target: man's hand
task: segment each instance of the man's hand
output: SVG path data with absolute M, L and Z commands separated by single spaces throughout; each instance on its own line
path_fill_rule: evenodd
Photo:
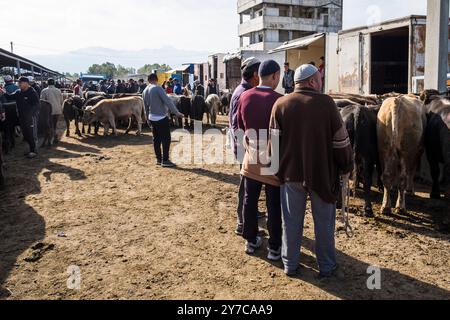
M 180 118 L 184 118 L 184 114 L 180 113 L 179 111 L 176 115 L 175 113 L 176 117 Z
M 3 121 L 1 122 L 5 121 L 6 117 L 5 113 L 1 113 L 0 116 L 0 121 Z

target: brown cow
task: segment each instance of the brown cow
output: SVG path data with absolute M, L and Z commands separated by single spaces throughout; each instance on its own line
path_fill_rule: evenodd
M 144 103 L 141 97 L 128 97 L 127 98 L 117 99 L 108 99 L 100 101 L 99 103 L 92 107 L 87 107 L 84 113 L 83 119 L 83 123 L 87 124 L 97 122 L 103 123 L 104 129 L 104 134 L 106 137 L 111 126 L 114 135 L 117 135 L 116 124 L 116 119 L 120 119 L 129 120 L 129 126 L 125 133 L 128 134 L 131 129 L 132 117 L 136 119 L 138 126 L 137 135 L 140 135 L 142 131 L 142 125 L 146 120 Z
M 426 124 L 426 117 L 423 105 L 421 101 L 411 96 L 401 96 L 397 98 L 389 98 L 385 100 L 378 114 L 377 132 L 380 160 L 383 171 L 382 179 L 384 184 L 384 198 L 382 208 L 382 214 L 391 214 L 391 205 L 390 192 L 393 187 L 398 187 L 398 198 L 396 206 L 397 213 L 406 213 L 406 208 L 405 197 L 406 191 L 410 192 L 414 192 L 414 178 L 417 165 L 424 150 L 424 135 Z

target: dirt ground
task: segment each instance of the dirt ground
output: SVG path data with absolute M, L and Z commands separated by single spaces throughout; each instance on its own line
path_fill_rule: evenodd
M 265 257 L 265 250 L 253 258 L 244 254 L 244 241 L 234 234 L 237 186 L 239 182 L 238 168 L 230 165 L 182 165 L 175 170 L 155 167 L 151 135 L 148 131 L 144 137 L 129 136 L 107 137 L 64 138 L 57 148 L 43 150 L 36 160 L 23 159 L 24 145 L 20 145 L 6 160 L 7 189 L 0 192 L 0 299 L 9 299 L 450 299 L 450 235 L 435 230 L 435 222 L 440 215 L 449 214 L 449 203 L 428 200 L 425 192 L 408 199 L 409 215 L 368 219 L 356 214 L 350 216 L 356 235 L 349 239 L 342 230 L 337 233 L 338 260 L 344 273 L 342 278 L 323 281 L 316 280 L 317 268 L 314 256 L 314 237 L 311 213 L 307 218 L 300 276 L 294 279 L 285 278 L 281 263 L 272 264 Z M 382 290 L 369 290 L 366 284 L 369 266 L 380 266 Z M 76 266 L 80 272 L 80 289 L 68 289 L 69 266 Z M 359 199 L 353 202 L 355 210 L 363 204 Z M 379 211 L 380 194 L 375 207 Z

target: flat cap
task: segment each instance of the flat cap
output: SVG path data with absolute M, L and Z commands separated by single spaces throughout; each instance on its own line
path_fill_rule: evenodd
M 261 63 L 261 61 L 254 57 L 249 57 L 251 58 L 246 59 L 242 64 L 241 70 L 244 70 L 253 66 Z

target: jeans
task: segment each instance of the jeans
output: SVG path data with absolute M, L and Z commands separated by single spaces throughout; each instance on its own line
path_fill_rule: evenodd
M 301 184 L 297 183 L 288 183 L 281 186 L 281 196 L 283 224 L 283 242 L 282 255 L 283 261 L 286 271 L 295 271 L 299 267 L 304 224 L 305 213 L 308 193 L 311 199 L 316 241 L 315 249 L 320 272 L 323 274 L 330 274 L 337 266 L 336 260 L 335 239 L 336 211 L 336 204 L 330 204 L 325 202 L 314 192 L 306 192 Z
M 264 184 L 260 182 L 244 176 L 244 184 L 245 192 L 243 208 L 243 223 L 244 221 L 243 236 L 249 243 L 255 243 L 257 238 L 259 229 L 258 222 L 258 204 L 262 188 Z M 281 215 L 280 192 L 280 188 L 266 184 L 265 186 L 266 196 L 266 204 L 268 212 L 268 217 L 267 226 L 270 238 L 269 241 L 269 247 L 273 250 L 277 250 L 281 247 L 282 241 L 282 222 Z
M 19 118 L 20 122 L 20 125 L 24 139 L 29 145 L 30 151 L 30 152 L 37 153 L 38 141 L 38 128 L 37 123 L 38 119 L 38 115 L 26 114 L 21 114 Z
M 170 121 L 168 117 L 164 119 L 159 121 L 151 121 L 153 129 L 153 138 L 154 148 L 156 156 L 158 162 L 164 162 L 169 161 L 171 140 Z M 162 145 L 162 150 L 160 149 Z

